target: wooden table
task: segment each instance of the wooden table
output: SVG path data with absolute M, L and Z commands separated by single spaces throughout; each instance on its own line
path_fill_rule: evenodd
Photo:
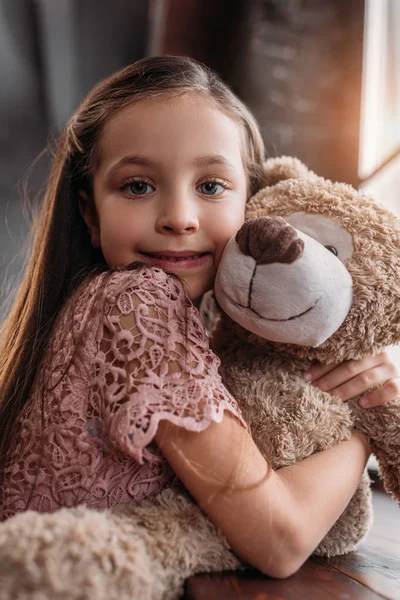
M 373 496 L 375 516 L 373 528 L 366 541 L 361 544 L 357 551 L 343 557 L 328 559 L 310 558 L 296 574 L 285 580 L 274 580 L 254 572 L 238 573 L 226 573 L 196 576 L 189 579 L 186 584 L 184 600 L 191 600 L 383 600 L 400 600 L 400 508 L 389 496 L 384 493 L 379 483 L 373 486 Z

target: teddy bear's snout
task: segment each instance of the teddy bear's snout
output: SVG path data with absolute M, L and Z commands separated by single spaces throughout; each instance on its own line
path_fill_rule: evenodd
M 257 264 L 286 263 L 291 264 L 303 255 L 304 243 L 298 236 L 296 230 L 292 227 L 281 217 L 264 217 L 246 221 L 236 235 L 236 241 L 242 253 L 254 258 Z

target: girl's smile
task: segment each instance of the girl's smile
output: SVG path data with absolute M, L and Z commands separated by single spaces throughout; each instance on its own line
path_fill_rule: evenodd
M 188 269 L 192 269 L 203 266 L 208 261 L 212 261 L 212 254 L 209 252 L 202 252 L 186 251 L 176 252 L 163 250 L 158 252 L 140 252 L 143 256 L 143 262 L 151 265 L 156 266 L 168 271 L 175 272 Z
M 201 97 L 188 94 L 174 99 L 167 97 L 137 101 L 121 109 L 108 122 L 99 140 L 99 151 L 93 176 L 92 197 L 81 193 L 81 211 L 89 229 L 93 245 L 101 248 L 104 257 L 109 266 L 127 266 L 137 260 L 177 274 L 186 284 L 191 300 L 197 300 L 212 287 L 220 258 L 227 242 L 243 224 L 248 184 L 243 159 L 243 132 L 239 126 L 212 103 Z

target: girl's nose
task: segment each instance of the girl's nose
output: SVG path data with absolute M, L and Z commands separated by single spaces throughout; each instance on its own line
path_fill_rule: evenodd
M 187 207 L 181 203 L 180 205 L 175 204 L 174 206 L 164 207 L 164 209 L 157 219 L 156 224 L 156 229 L 158 233 L 189 234 L 195 233 L 199 228 L 199 221 L 197 216 Z

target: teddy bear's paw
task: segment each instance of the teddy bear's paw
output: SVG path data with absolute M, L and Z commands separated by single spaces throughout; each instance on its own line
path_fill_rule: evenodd
M 144 500 L 137 504 L 114 510 L 113 518 L 122 520 L 126 530 L 131 530 L 133 535 L 137 536 L 139 532 L 148 554 L 154 562 L 163 568 L 161 576 L 164 590 L 163 600 L 175 600 L 183 595 L 184 580 L 197 573 L 239 569 L 242 565 L 230 548 L 226 539 L 181 486 L 162 491 L 156 496 Z
M 138 535 L 133 535 L 131 530 L 126 531 L 116 522 L 108 511 L 95 511 L 82 507 L 75 509 L 63 509 L 52 514 L 42 514 L 30 511 L 16 515 L 0 525 L 0 600 L 97 600 L 162 600 L 166 591 L 166 582 L 162 568 L 150 558 L 145 545 Z
M 356 491 L 345 510 L 321 542 L 314 552 L 316 556 L 332 557 L 346 554 L 354 550 L 368 532 L 372 524 L 372 497 L 370 487 L 370 480 L 366 472 L 364 473 L 361 481 Z

